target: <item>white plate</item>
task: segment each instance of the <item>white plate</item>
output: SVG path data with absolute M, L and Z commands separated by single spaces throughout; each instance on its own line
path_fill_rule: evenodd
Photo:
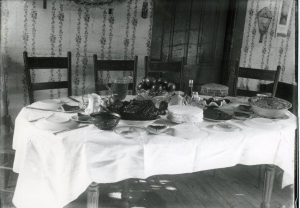
M 230 132 L 241 131 L 241 128 L 232 124 L 228 123 L 219 123 L 217 124 L 208 125 L 207 127 L 208 129 L 213 130 L 224 132 Z
M 35 123 L 35 126 L 41 129 L 46 130 L 55 131 L 59 131 L 67 129 L 71 129 L 77 127 L 78 125 L 78 123 L 69 119 L 70 118 L 64 118 L 61 116 L 60 116 L 55 115 L 48 118 L 39 120 Z
M 277 125 L 276 125 L 275 121 L 271 119 L 263 118 L 257 117 L 259 118 L 254 118 L 244 121 L 244 124 L 250 127 L 257 128 L 261 128 L 259 129 L 264 128 L 262 129 L 269 128 L 276 128 L 279 126 Z
M 32 104 L 29 106 L 43 109 L 52 110 L 58 110 L 60 107 L 62 103 L 60 101 L 56 100 L 41 100 L 43 101 L 39 101 Z
M 134 126 L 119 126 L 114 129 L 114 132 L 126 138 L 131 139 L 142 137 L 147 135 L 147 132 L 145 128 L 138 127 Z
M 208 132 L 204 130 L 199 128 L 198 126 L 191 124 L 180 124 L 173 127 L 174 131 L 174 135 L 172 136 L 179 137 L 187 139 L 195 139 L 204 138 L 208 136 Z
M 125 120 L 121 119 L 119 122 L 119 125 L 130 126 L 146 127 L 147 126 L 155 121 L 155 120 L 138 121 L 134 120 Z

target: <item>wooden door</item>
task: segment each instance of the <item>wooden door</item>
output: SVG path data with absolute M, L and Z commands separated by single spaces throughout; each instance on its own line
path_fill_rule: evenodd
M 176 60 L 182 57 L 186 57 L 186 63 L 184 71 L 185 81 L 186 84 L 188 79 L 193 79 L 195 84 L 201 84 L 211 82 L 221 83 L 222 68 L 221 67 L 223 56 L 223 49 L 226 30 L 226 24 L 229 2 L 229 0 L 155 0 L 154 3 L 153 30 L 151 50 L 151 59 L 168 60 Z

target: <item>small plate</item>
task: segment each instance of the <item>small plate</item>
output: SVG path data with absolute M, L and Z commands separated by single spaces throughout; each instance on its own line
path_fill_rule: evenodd
M 231 120 L 231 118 L 226 120 L 217 120 L 203 117 L 203 120 L 211 122 L 224 122 L 230 120 Z
M 277 128 L 276 122 L 274 120 L 265 118 L 257 117 L 258 118 L 254 118 L 244 121 L 244 124 L 250 127 L 262 129 L 263 127 L 263 129 L 274 128 L 276 127 Z
M 77 115 L 75 115 L 71 117 L 71 120 L 81 123 L 91 123 L 91 119 L 88 115 L 89 118 L 88 119 L 84 119 Z
M 146 129 L 141 127 L 131 126 L 119 126 L 114 129 L 114 132 L 125 138 L 132 139 L 141 137 L 146 135 L 147 133 Z
M 242 112 L 238 111 L 235 111 L 233 115 L 233 118 L 239 120 L 244 120 L 252 118 L 252 115 L 249 113 Z
M 163 124 L 153 124 L 155 123 L 148 125 L 146 128 L 148 132 L 154 134 L 158 134 L 162 133 L 168 129 L 168 126 Z
M 78 106 L 74 106 L 66 104 L 62 104 L 64 105 L 60 105 L 62 106 L 60 107 L 63 112 L 68 113 L 75 113 L 81 111 L 80 107 Z
M 226 123 L 217 123 L 219 124 L 208 125 L 207 128 L 210 129 L 218 131 L 227 132 L 231 132 L 240 131 L 241 129 L 241 128 L 232 124 Z

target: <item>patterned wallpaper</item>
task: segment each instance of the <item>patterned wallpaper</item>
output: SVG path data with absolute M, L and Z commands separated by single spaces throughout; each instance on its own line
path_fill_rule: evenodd
M 278 19 L 279 10 L 283 0 L 248 0 L 247 10 L 242 47 L 241 51 L 240 66 L 245 67 L 258 68 L 272 70 L 276 70 L 277 65 L 282 66 L 282 72 L 279 80 L 286 83 L 295 84 L 295 17 L 294 0 L 293 0 L 293 7 L 291 13 L 287 36 L 285 37 L 280 37 L 276 35 L 276 30 Z M 257 13 L 266 6 L 272 13 L 272 19 L 268 29 L 268 32 L 264 35 L 262 43 L 259 43 L 259 38 L 260 36 L 258 26 L 258 20 L 256 17 Z M 241 88 L 257 89 L 259 85 L 259 82 L 247 79 L 241 79 L 239 82 Z
M 68 50 L 72 52 L 72 64 L 73 94 L 78 95 L 89 93 L 94 91 L 94 80 L 92 54 L 97 53 L 99 59 L 130 59 L 137 54 L 139 58 L 138 65 L 138 79 L 144 76 L 144 56 L 149 55 L 150 51 L 152 31 L 152 6 L 153 4 L 151 0 L 129 0 L 117 1 L 109 5 L 98 7 L 88 7 L 76 4 L 72 2 L 64 0 L 48 0 L 47 9 L 43 9 L 43 2 L 39 0 L 2 0 L 2 35 L 1 33 L 2 43 L 3 65 L 7 80 L 10 106 L 10 111 L 15 115 L 22 106 L 28 104 L 28 95 L 24 78 L 24 72 L 22 52 L 25 50 L 31 55 L 42 56 L 66 56 Z M 62 80 L 67 76 L 65 70 L 52 69 L 48 74 L 42 70 L 33 74 L 33 81 L 39 82 L 43 81 Z M 37 92 L 36 95 L 39 99 L 58 97 L 66 95 L 64 90 L 51 90 L 49 91 Z M 109 73 L 103 72 L 101 76 L 103 82 L 127 74 L 121 73 Z M 142 7 L 143 2 L 148 2 L 148 15 L 145 19 L 141 17 Z

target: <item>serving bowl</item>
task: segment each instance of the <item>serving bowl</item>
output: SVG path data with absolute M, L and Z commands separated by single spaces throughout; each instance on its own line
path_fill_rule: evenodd
M 93 124 L 97 127 L 102 130 L 111 130 L 117 126 L 119 122 L 121 117 L 119 114 L 110 112 L 101 112 L 97 113 L 93 113 L 89 116 L 91 116 L 91 120 Z
M 270 118 L 281 118 L 285 117 L 286 113 L 287 110 L 292 107 L 291 103 L 285 100 L 279 98 L 273 97 L 266 97 L 256 96 L 258 97 L 253 97 L 249 99 L 249 101 L 252 111 L 258 115 L 263 117 Z

